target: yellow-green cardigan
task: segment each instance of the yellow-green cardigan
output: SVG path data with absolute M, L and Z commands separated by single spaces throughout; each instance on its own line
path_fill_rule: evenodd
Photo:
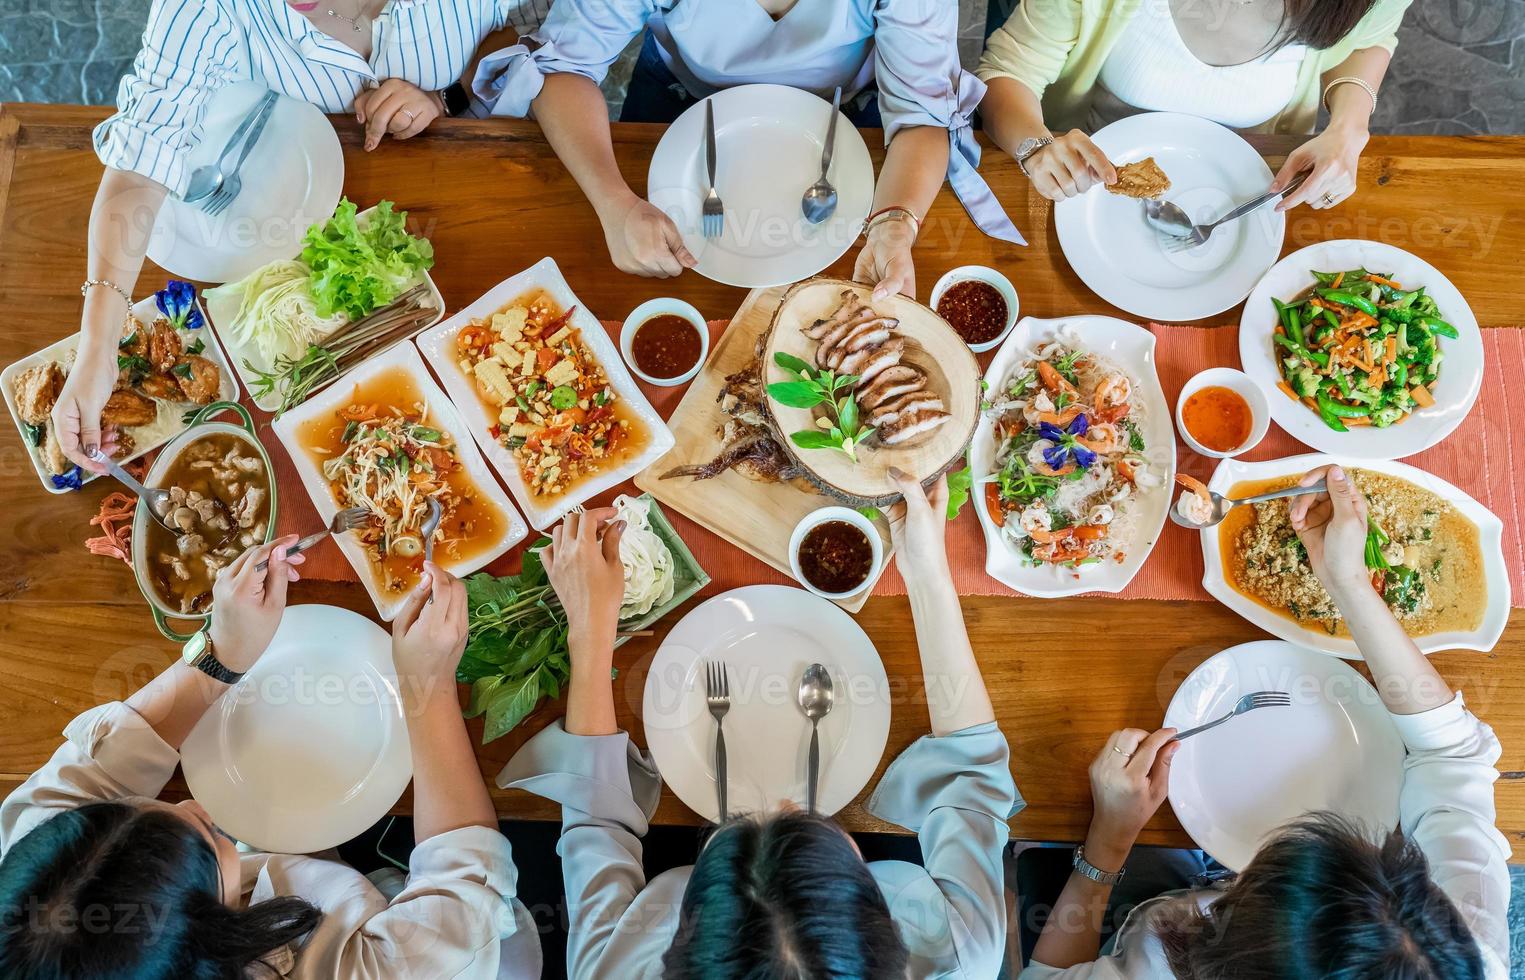
M 1024 83 L 1042 99 L 1045 123 L 1056 132 L 1084 126 L 1099 72 L 1114 44 L 1143 3 L 1167 0 L 1023 0 L 1006 23 L 990 36 L 976 73 L 985 82 L 1005 76 Z M 1330 49 L 1312 52 L 1302 61 L 1293 98 L 1284 110 L 1253 130 L 1266 133 L 1300 134 L 1314 132 L 1322 89 L 1320 76 L 1361 48 L 1382 47 L 1391 52 L 1397 45 L 1396 31 L 1411 0 L 1378 0 L 1347 36 Z

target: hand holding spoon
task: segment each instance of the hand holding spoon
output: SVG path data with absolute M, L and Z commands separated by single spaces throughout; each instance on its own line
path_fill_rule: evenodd
M 1214 491 L 1207 491 L 1212 511 L 1212 517 L 1205 523 L 1196 523 L 1189 520 L 1180 511 L 1179 501 L 1169 511 L 1171 519 L 1177 524 L 1190 530 L 1200 530 L 1216 526 L 1224 520 L 1229 510 L 1238 505 L 1252 504 L 1277 499 L 1327 492 L 1327 486 L 1324 480 L 1310 486 L 1293 486 L 1284 489 L 1237 499 L 1227 498 Z

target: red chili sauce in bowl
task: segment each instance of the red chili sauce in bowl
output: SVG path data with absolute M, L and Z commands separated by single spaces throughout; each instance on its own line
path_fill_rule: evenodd
M 1181 410 L 1181 420 L 1194 439 L 1203 446 L 1215 452 L 1228 453 L 1236 451 L 1249 440 L 1253 426 L 1252 410 L 1246 399 L 1237 392 L 1225 386 L 1206 386 L 1189 395 Z
M 685 318 L 671 314 L 659 314 L 642 322 L 632 337 L 630 345 L 632 359 L 639 370 L 651 377 L 664 379 L 682 376 L 696 365 L 701 354 L 702 342 L 697 328 Z
M 850 594 L 862 587 L 872 572 L 873 550 L 865 532 L 857 525 L 841 520 L 827 520 L 809 529 L 801 541 L 798 556 L 799 567 L 808 583 L 822 592 L 833 594 Z
M 1000 335 L 1007 325 L 1008 307 L 1005 299 L 995 287 L 981 280 L 969 279 L 952 284 L 942 295 L 937 302 L 936 312 L 953 327 L 968 344 L 988 343 Z

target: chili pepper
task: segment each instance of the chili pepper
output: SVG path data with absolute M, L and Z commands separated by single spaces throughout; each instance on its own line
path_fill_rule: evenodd
M 1317 291 L 1319 295 L 1327 301 L 1356 309 L 1374 317 L 1379 313 L 1378 309 L 1369 299 L 1341 290 L 1325 289 Z

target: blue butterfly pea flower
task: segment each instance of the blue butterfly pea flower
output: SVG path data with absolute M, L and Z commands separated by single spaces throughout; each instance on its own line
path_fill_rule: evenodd
M 204 319 L 195 302 L 197 289 L 189 282 L 178 280 L 170 280 L 165 288 L 155 293 L 156 307 L 175 327 L 188 330 L 195 330 L 203 327 Z
M 56 474 L 49 477 L 55 489 L 64 490 L 80 490 L 83 482 L 82 470 L 78 465 L 75 465 L 62 474 Z

